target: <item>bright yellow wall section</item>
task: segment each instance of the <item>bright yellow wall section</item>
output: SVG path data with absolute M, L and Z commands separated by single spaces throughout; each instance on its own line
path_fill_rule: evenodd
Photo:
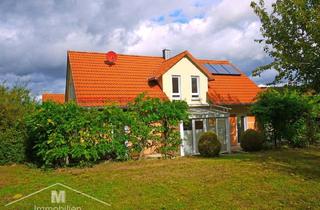
M 188 58 L 184 57 L 170 69 L 162 76 L 162 86 L 163 90 L 169 98 L 171 101 L 172 99 L 172 76 L 176 75 L 180 75 L 181 81 L 181 99 L 186 101 L 189 105 L 207 105 L 207 103 L 208 80 L 207 76 L 200 71 Z M 199 91 L 200 95 L 199 100 L 192 100 L 191 93 L 191 77 L 193 76 L 199 76 L 200 85 L 199 86 Z

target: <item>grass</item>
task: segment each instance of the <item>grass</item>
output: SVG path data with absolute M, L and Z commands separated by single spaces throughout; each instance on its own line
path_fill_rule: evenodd
M 294 209 L 320 209 L 320 148 L 310 148 L 308 149 L 293 149 L 270 151 L 248 154 L 238 154 L 226 155 L 212 159 L 195 157 L 185 158 L 179 158 L 172 160 L 150 160 L 106 163 L 83 169 L 71 168 L 48 171 L 32 168 L 22 165 L 4 166 L 0 167 L 0 209 L 34 209 L 33 205 L 44 206 L 50 204 L 50 198 L 51 189 L 40 193 L 8 207 L 4 207 L 5 204 L 27 195 L 42 188 L 59 182 L 100 199 L 112 205 L 108 207 L 66 189 L 66 205 L 80 206 L 84 209 Z M 55 189 L 64 189 L 56 186 Z

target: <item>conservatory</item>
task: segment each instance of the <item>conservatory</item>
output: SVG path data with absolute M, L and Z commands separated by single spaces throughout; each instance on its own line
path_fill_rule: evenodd
M 198 147 L 198 143 L 200 135 L 204 132 L 211 131 L 217 134 L 218 138 L 222 145 L 221 150 L 222 153 L 230 153 L 231 151 L 230 135 L 229 114 L 229 109 L 224 107 L 218 106 L 209 106 L 211 107 L 195 108 L 189 108 L 189 123 L 180 123 L 180 135 L 182 142 L 180 150 L 181 156 L 195 155 L 199 154 Z

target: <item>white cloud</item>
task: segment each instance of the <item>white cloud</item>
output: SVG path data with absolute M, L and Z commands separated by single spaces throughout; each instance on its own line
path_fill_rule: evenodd
M 22 1 L 2 0 L 0 4 L 0 79 L 6 79 L 12 81 L 16 79 L 29 79 L 29 86 L 37 96 L 41 91 L 62 92 L 65 86 L 66 56 L 67 50 L 100 51 L 114 50 L 120 53 L 155 55 L 161 55 L 161 49 L 166 48 L 172 49 L 174 54 L 186 50 L 191 51 L 198 58 L 229 59 L 249 74 L 257 65 L 265 64 L 268 60 L 260 45 L 252 41 L 260 36 L 259 27 L 259 21 L 250 7 L 250 0 L 162 0 L 148 1 L 144 0 L 128 1 L 124 0 L 114 1 L 91 0 L 71 1 Z
M 7 41 L 16 40 L 17 38 L 17 32 L 15 30 L 11 29 L 4 28 L 0 28 L 0 41 Z
M 253 12 L 250 6 L 251 0 L 236 1 L 232 0 L 225 0 L 216 5 L 212 5 L 208 10 L 203 18 L 192 18 L 186 23 L 172 22 L 161 24 L 155 21 L 146 20 L 139 23 L 136 28 L 129 30 L 123 28 L 119 28 L 114 31 L 113 43 L 118 43 L 118 46 L 122 46 L 121 51 L 130 54 L 147 54 L 160 55 L 161 49 L 166 48 L 172 49 L 174 53 L 178 53 L 184 50 L 190 50 L 196 57 L 214 59 L 228 59 L 243 68 L 248 75 L 256 67 L 256 63 L 263 63 L 267 61 L 267 56 L 263 51 L 263 47 L 254 41 L 256 39 L 260 37 L 260 22 Z M 252 64 L 248 70 L 248 64 Z

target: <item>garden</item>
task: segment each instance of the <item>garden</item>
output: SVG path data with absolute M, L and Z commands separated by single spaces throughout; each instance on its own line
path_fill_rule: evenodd
M 228 155 L 222 155 L 218 158 L 187 157 L 171 159 L 112 162 L 96 164 L 92 167 L 80 168 L 71 167 L 52 170 L 44 170 L 20 164 L 8 166 L 0 166 L 0 209 L 33 209 L 33 203 L 46 204 L 50 201 L 50 190 L 36 195 L 6 207 L 4 205 L 55 183 L 62 183 L 111 204 L 111 208 L 71 192 L 67 191 L 67 202 L 79 206 L 83 209 L 320 209 L 320 150 L 316 147 L 309 148 L 287 149 L 277 149 L 251 153 L 240 153 Z
M 0 139 L 0 164 L 24 163 L 32 164 L 38 167 L 47 168 L 72 167 L 87 167 L 105 161 L 112 161 L 139 160 L 144 158 L 144 150 L 155 147 L 157 152 L 164 158 L 175 158 L 179 153 L 179 147 L 181 143 L 178 127 L 180 121 L 188 121 L 188 105 L 183 101 L 162 101 L 156 98 L 149 98 L 142 94 L 124 108 L 121 108 L 115 104 L 107 105 L 102 108 L 83 108 L 74 103 L 59 104 L 52 102 L 38 103 L 30 97 L 29 91 L 22 87 L 9 88 L 3 85 L 0 89 L 1 99 L 0 104 L 1 108 Z M 258 96 L 257 101 L 251 108 L 251 113 L 256 116 L 258 130 L 249 129 L 241 135 L 241 146 L 243 150 L 249 152 L 289 146 L 294 148 L 298 147 L 302 148 L 318 144 L 319 140 L 320 99 L 319 95 L 303 94 L 295 90 L 285 89 L 281 90 L 269 89 Z M 212 132 L 206 132 L 199 139 L 199 150 L 201 155 L 207 157 L 219 156 L 221 146 L 216 135 Z
M 80 107 L 74 102 L 59 104 L 52 102 L 40 103 L 33 98 L 29 90 L 22 86 L 8 86 L 4 83 L 0 85 L 0 209 L 36 209 L 34 203 L 49 204 L 48 193 L 42 193 L 55 183 L 62 183 L 69 188 L 67 199 L 69 203 L 80 206 L 84 209 L 285 209 L 320 209 L 320 68 L 320 30 L 319 1 L 309 0 L 278 0 L 269 7 L 264 0 L 251 2 L 251 7 L 260 20 L 260 28 L 261 36 L 255 41 L 263 46 L 264 52 L 271 58 L 270 62 L 255 69 L 252 73 L 253 78 L 271 70 L 275 76 L 271 85 L 281 85 L 268 87 L 257 96 L 249 111 L 256 119 L 256 129 L 249 129 L 243 132 L 240 137 L 242 151 L 230 154 L 221 154 L 221 144 L 216 134 L 212 132 L 206 132 L 201 135 L 198 144 L 200 156 L 178 157 L 181 141 L 178 128 L 179 123 L 188 121 L 188 105 L 183 101 L 171 101 L 148 97 L 142 93 L 124 107 L 108 102 L 105 107 L 93 108 Z M 152 148 L 161 155 L 159 159 L 146 159 L 144 151 Z M 102 206 L 97 200 L 107 202 L 110 206 Z
M 28 90 L 21 87 L 9 88 L 3 85 L 0 89 L 0 164 L 0 200 L 1 206 L 55 183 L 63 183 L 111 204 L 113 209 L 192 209 L 215 208 L 223 209 L 238 208 L 268 209 L 281 207 L 292 208 L 320 208 L 319 197 L 320 158 L 319 147 L 319 96 L 312 94 L 304 94 L 295 90 L 286 89 L 280 90 L 270 89 L 261 93 L 250 111 L 256 116 L 258 130 L 246 130 L 241 137 L 241 146 L 244 152 L 233 154 L 220 154 L 221 145 L 215 133 L 211 132 L 203 133 L 199 141 L 200 157 L 179 157 L 178 152 L 181 141 L 177 127 L 180 122 L 188 119 L 188 105 L 182 101 L 162 101 L 140 95 L 124 109 L 114 104 L 97 109 L 80 107 L 74 103 L 58 104 L 51 102 L 39 103 L 32 99 Z M 90 208 L 101 209 L 107 208 L 71 193 L 68 202 Z M 20 209 L 29 209 L 32 203 L 40 203 L 46 199 L 46 194 L 40 194 L 17 203 L 14 207 Z M 145 159 L 143 153 L 144 149 L 156 146 L 162 158 L 156 160 Z
M 0 126 L 1 134 L 0 139 L 1 143 L 0 148 L 1 152 L 0 159 L 0 164 L 27 162 L 43 168 L 53 168 L 69 166 L 86 166 L 106 160 L 122 161 L 132 159 L 141 159 L 144 149 L 157 145 L 157 152 L 167 158 L 175 156 L 180 142 L 179 134 L 177 127 L 180 121 L 187 119 L 187 104 L 182 101 L 161 101 L 156 98 L 151 99 L 141 94 L 131 103 L 123 109 L 116 105 L 109 105 L 102 108 L 84 108 L 72 103 L 58 104 L 53 102 L 37 103 L 29 96 L 29 92 L 25 89 L 20 87 L 9 88 L 2 85 L 1 90 L 1 122 Z

